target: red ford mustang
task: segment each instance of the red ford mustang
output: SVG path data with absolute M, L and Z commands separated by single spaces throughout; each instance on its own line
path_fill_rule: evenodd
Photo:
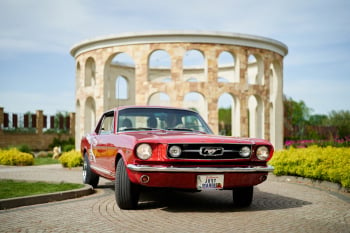
M 240 138 L 221 136 L 215 136 L 205 122 L 197 112 L 179 108 L 142 106 L 124 106 L 105 112 L 100 119 L 94 132 L 84 137 L 81 142 L 81 152 L 84 159 L 83 172 L 83 182 L 96 188 L 100 176 L 115 181 L 115 196 L 118 206 L 122 209 L 132 209 L 137 208 L 141 187 L 159 187 L 192 190 L 213 190 L 228 189 L 233 190 L 233 202 L 235 206 L 244 207 L 251 205 L 253 194 L 253 186 L 266 180 L 268 172 L 273 171 L 273 167 L 266 164 L 273 154 L 273 147 L 268 141 L 260 139 Z

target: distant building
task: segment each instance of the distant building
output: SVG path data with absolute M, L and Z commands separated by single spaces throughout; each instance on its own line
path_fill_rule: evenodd
M 122 105 L 165 105 L 197 109 L 208 122 L 214 132 L 218 134 L 218 110 L 220 98 L 224 96 L 228 98 L 232 111 L 232 136 L 265 138 L 271 141 L 277 149 L 281 149 L 283 145 L 283 59 L 288 53 L 287 46 L 278 41 L 267 38 L 249 35 L 230 33 L 185 31 L 165 32 L 123 34 L 85 41 L 74 46 L 71 50 L 71 54 L 76 60 L 76 143 L 78 148 L 81 136 L 92 131 L 96 124 L 96 120 L 105 111 L 111 108 Z

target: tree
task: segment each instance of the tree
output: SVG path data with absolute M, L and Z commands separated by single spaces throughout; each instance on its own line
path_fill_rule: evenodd
M 339 111 L 332 111 L 329 115 L 329 124 L 333 126 L 337 129 L 338 135 L 338 137 L 343 138 L 350 136 L 350 111 L 346 111 L 343 110 Z
M 232 111 L 231 107 L 227 108 L 219 108 L 219 132 L 221 135 L 225 135 L 229 136 L 232 135 L 231 128 L 231 121 Z
M 312 109 L 306 106 L 306 104 L 302 101 L 298 101 L 300 102 L 295 101 L 291 98 L 284 96 L 284 123 L 285 135 L 285 139 L 302 139 L 305 135 L 305 131 L 306 125 L 307 125 L 311 115 Z

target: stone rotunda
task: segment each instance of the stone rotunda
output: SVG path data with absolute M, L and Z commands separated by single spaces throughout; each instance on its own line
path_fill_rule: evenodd
M 185 31 L 134 33 L 103 37 L 82 42 L 74 46 L 71 50 L 71 54 L 76 61 L 76 148 L 79 148 L 80 140 L 83 135 L 93 130 L 102 112 L 117 106 L 128 105 L 151 105 L 172 106 L 196 109 L 208 123 L 215 133 L 218 133 L 219 126 L 218 117 L 218 110 L 223 101 L 232 109 L 231 136 L 264 138 L 271 141 L 276 149 L 281 149 L 283 145 L 283 59 L 288 53 L 288 47 L 280 42 L 272 39 L 250 35 L 232 33 Z

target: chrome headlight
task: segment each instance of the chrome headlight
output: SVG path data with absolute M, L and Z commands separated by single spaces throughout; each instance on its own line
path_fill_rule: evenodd
M 139 145 L 138 146 L 136 150 L 136 153 L 137 157 L 143 160 L 145 160 L 149 159 L 152 155 L 152 149 L 150 145 L 145 143 L 143 143 Z
M 263 161 L 268 159 L 269 157 L 269 151 L 268 147 L 264 146 L 260 146 L 260 148 L 259 146 L 256 152 L 256 155 L 259 160 L 263 160 Z
M 180 156 L 182 151 L 180 147 L 175 145 L 174 145 L 169 148 L 169 152 L 170 156 L 176 158 Z
M 239 154 L 241 157 L 245 157 L 245 158 L 250 156 L 251 151 L 250 147 L 246 146 L 244 146 L 244 148 L 243 146 L 239 152 Z

